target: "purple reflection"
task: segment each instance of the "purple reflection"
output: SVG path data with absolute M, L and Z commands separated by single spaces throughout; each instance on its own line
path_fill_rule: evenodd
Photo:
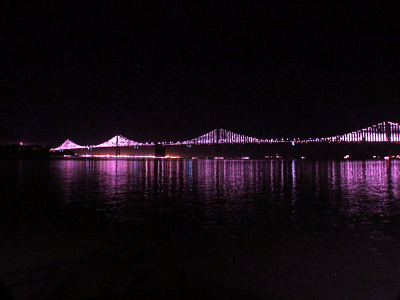
M 106 211 L 109 216 L 121 220 L 134 220 L 145 223 L 150 214 L 162 215 L 171 214 L 190 219 L 194 216 L 202 216 L 199 227 L 216 229 L 227 228 L 239 228 L 244 231 L 257 224 L 268 224 L 273 227 L 289 224 L 291 226 L 315 226 L 342 226 L 346 228 L 358 228 L 366 234 L 372 232 L 378 238 L 383 235 L 382 224 L 391 223 L 393 218 L 397 218 L 400 211 L 400 161 L 394 160 L 386 161 L 382 160 L 360 161 L 344 160 L 340 161 L 330 160 L 313 161 L 304 160 L 150 160 L 65 160 L 53 161 L 51 169 L 62 189 L 65 202 L 94 207 Z

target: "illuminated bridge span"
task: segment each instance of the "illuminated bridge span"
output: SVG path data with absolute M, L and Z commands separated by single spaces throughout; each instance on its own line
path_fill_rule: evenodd
M 64 150 L 97 148 L 120 147 L 129 147 L 152 146 L 157 144 L 164 145 L 202 145 L 225 144 L 254 144 L 277 143 L 294 143 L 325 142 L 345 142 L 350 143 L 369 142 L 373 143 L 388 142 L 400 142 L 400 125 L 397 123 L 386 121 L 369 127 L 341 135 L 320 138 L 300 139 L 296 138 L 292 139 L 287 138 L 275 139 L 261 139 L 239 134 L 223 129 L 215 129 L 196 138 L 184 141 L 171 142 L 145 143 L 138 142 L 119 135 L 117 135 L 105 142 L 97 145 L 92 145 L 82 146 L 75 143 L 68 139 L 58 147 L 50 149 L 53 151 Z
M 388 121 L 385 121 L 369 127 L 359 130 L 351 132 L 346 134 L 328 137 L 311 139 L 302 142 L 312 141 L 313 142 L 400 142 L 400 124 Z
M 68 139 L 58 147 L 50 149 L 52 151 L 64 150 L 77 149 L 98 148 L 119 147 L 132 147 L 139 146 L 154 145 L 154 143 L 142 143 L 131 140 L 128 139 L 120 135 L 117 135 L 107 141 L 97 145 L 92 145 L 82 146 L 75 143 Z
M 223 129 L 215 129 L 205 134 L 193 139 L 181 142 L 171 143 L 178 145 L 191 145 L 214 144 L 229 144 L 258 143 L 267 143 L 284 142 L 288 142 L 288 139 L 260 139 L 239 134 Z

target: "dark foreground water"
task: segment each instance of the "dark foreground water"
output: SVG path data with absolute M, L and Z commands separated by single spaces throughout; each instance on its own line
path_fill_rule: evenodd
M 265 160 L 4 160 L 0 162 L 0 277 L 3 293 L 17 299 L 96 299 L 100 298 L 147 299 L 395 299 L 400 295 L 400 161 Z

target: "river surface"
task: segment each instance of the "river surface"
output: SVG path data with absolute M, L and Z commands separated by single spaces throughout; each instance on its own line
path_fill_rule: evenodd
M 383 289 L 391 296 L 397 294 L 397 260 L 396 253 L 400 253 L 400 160 L 232 160 L 137 160 L 56 159 L 52 160 L 28 160 L 0 161 L 1 221 L 3 238 L 41 236 L 62 237 L 88 228 L 88 223 L 105 231 L 115 227 L 124 238 L 138 244 L 152 244 L 149 250 L 180 252 L 179 248 L 202 247 L 203 253 L 213 253 L 216 261 L 223 255 L 249 257 L 249 251 L 268 246 L 271 253 L 275 243 L 280 244 L 277 251 L 283 253 L 291 247 L 304 256 L 310 255 L 297 250 L 304 245 L 314 247 L 315 242 L 324 245 L 341 239 L 340 245 L 333 243 L 332 247 L 357 258 L 360 250 L 360 260 L 368 261 L 370 255 L 377 258 L 376 268 L 392 265 L 394 269 L 388 271 L 388 278 L 396 277 L 391 284 L 377 275 L 384 282 Z M 292 293 L 280 291 L 281 286 L 277 282 L 270 290 L 259 284 L 246 288 L 246 294 L 262 298 L 284 298 L 292 295 L 325 296 L 321 286 L 294 289 Z M 10 287 L 12 294 L 21 299 L 31 297 L 35 287 L 26 287 L 26 283 L 15 280 L 13 264 L 4 266 L 9 269 L 1 275 L 4 283 Z M 203 263 L 215 266 L 213 259 L 187 254 L 182 264 L 192 264 L 193 269 Z M 276 255 L 283 262 L 278 266 L 265 263 L 266 275 L 290 266 L 289 257 Z M 232 265 L 226 262 L 226 270 L 206 275 L 218 282 L 225 272 L 232 272 Z M 338 294 L 331 294 L 332 298 L 352 295 L 349 290 L 332 287 Z M 329 253 L 318 253 L 330 248 L 318 245 L 316 261 Z M 258 279 L 263 271 L 235 269 L 235 272 L 253 272 Z M 350 270 L 351 276 L 367 276 L 355 267 Z M 360 286 L 353 296 L 365 296 L 359 279 Z M 342 257 L 332 257 L 339 264 L 345 264 Z M 300 234 L 302 243 L 290 240 Z M 218 253 L 212 252 L 215 244 L 221 245 Z M 236 247 L 249 247 L 244 250 L 230 251 Z M 24 242 L 19 240 L 12 245 L 20 247 Z M 47 288 L 46 293 L 51 297 L 55 293 Z M 19 286 L 23 286 L 24 293 L 18 293 Z M 390 262 L 385 261 L 385 256 L 390 257 Z

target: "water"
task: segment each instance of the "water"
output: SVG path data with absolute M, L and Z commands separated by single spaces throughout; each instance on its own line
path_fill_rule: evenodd
M 102 210 L 111 218 L 138 226 L 153 226 L 155 231 L 170 231 L 171 227 L 179 231 L 193 231 L 188 234 L 210 233 L 235 236 L 244 238 L 256 231 L 281 229 L 291 227 L 303 227 L 315 230 L 335 228 L 352 229 L 363 235 L 372 237 L 377 240 L 388 240 L 394 244 L 398 243 L 400 204 L 400 161 L 359 161 L 253 160 L 115 160 L 58 160 L 49 162 L 49 180 L 62 191 L 58 201 L 75 206 L 89 206 L 96 210 Z M 21 179 L 27 174 L 19 174 Z
M 204 258 L 205 252 L 216 260 L 225 260 L 236 255 L 250 259 L 250 251 L 256 251 L 259 263 L 266 259 L 259 256 L 264 251 L 281 263 L 277 265 L 266 263 L 266 274 L 286 272 L 290 254 L 283 256 L 287 249 L 296 249 L 300 258 L 307 247 L 316 247 L 313 253 L 322 252 L 312 258 L 318 260 L 330 255 L 329 247 L 368 262 L 369 256 L 377 257 L 378 278 L 383 270 L 392 276 L 383 256 L 389 257 L 394 268 L 398 265 L 396 254 L 400 247 L 400 160 L 370 160 L 364 161 L 338 160 L 104 160 L 28 160 L 0 161 L 2 235 L 6 238 L 13 236 L 25 237 L 42 236 L 64 236 L 86 232 L 96 235 L 96 231 L 107 232 L 113 228 L 123 235 L 129 249 L 138 250 L 131 244 L 147 244 L 149 253 L 157 252 L 157 259 L 164 263 L 172 258 L 158 252 L 185 252 L 186 257 L 173 258 L 196 269 L 200 261 L 214 266 L 216 262 L 210 257 Z M 252 295 L 273 295 L 279 298 L 290 294 L 278 292 L 279 280 L 269 290 L 255 279 L 249 289 Z M 325 295 L 322 287 L 308 288 L 304 295 Z M 211 276 L 216 282 L 224 276 L 224 272 L 210 274 L 203 270 L 204 276 Z M 31 296 L 32 287 L 19 295 L 11 281 L 10 285 L 16 295 Z M 361 276 L 357 266 L 351 269 L 352 278 Z M 342 257 L 335 257 L 333 264 L 346 265 Z M 221 245 L 218 254 L 213 253 L 215 244 Z M 391 288 L 391 296 L 398 287 L 396 281 Z M 106 249 L 108 241 L 96 246 Z M 232 268 L 232 263 L 226 262 L 226 268 Z M 294 295 L 300 295 L 298 290 L 292 290 Z M 193 254 L 201 249 L 202 255 Z M 362 293 L 361 287 L 354 296 Z M 261 275 L 254 271 L 254 277 Z

